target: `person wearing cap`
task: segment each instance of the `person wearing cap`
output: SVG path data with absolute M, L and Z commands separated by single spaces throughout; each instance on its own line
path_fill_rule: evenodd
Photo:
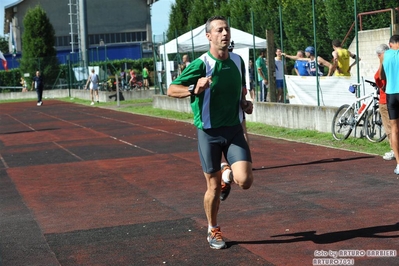
M 324 67 L 328 67 L 328 72 L 327 76 L 331 76 L 332 74 L 333 69 L 333 65 L 321 57 L 317 55 L 317 67 L 316 65 L 315 48 L 312 46 L 308 46 L 305 50 L 305 52 L 306 58 L 300 58 L 297 56 L 288 55 L 284 53 L 282 53 L 282 55 L 290 59 L 297 60 L 307 61 L 308 63 L 309 76 L 323 76 L 324 74 Z
M 352 67 L 356 64 L 356 54 L 351 53 L 349 50 L 342 48 L 340 40 L 333 40 L 332 42 L 332 46 L 334 50 L 332 53 L 333 59 L 333 65 L 334 75 L 337 76 L 351 76 L 350 71 Z M 350 66 L 350 58 L 354 59 L 355 60 Z

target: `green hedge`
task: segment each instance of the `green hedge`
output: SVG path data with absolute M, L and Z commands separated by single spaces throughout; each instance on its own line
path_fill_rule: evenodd
M 6 71 L 4 70 L 0 71 L 0 86 L 13 86 L 11 87 L 17 86 L 21 86 L 20 82 L 20 78 L 23 76 L 20 72 L 19 68 L 17 69 L 13 69 Z

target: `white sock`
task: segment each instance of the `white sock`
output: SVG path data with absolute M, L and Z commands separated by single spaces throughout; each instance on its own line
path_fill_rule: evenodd
M 232 175 L 232 171 L 230 169 L 226 169 L 222 174 L 222 179 L 225 183 L 229 183 L 233 180 Z
M 218 227 L 218 225 L 214 226 L 208 225 L 208 232 L 212 231 L 210 230 L 213 229 Z

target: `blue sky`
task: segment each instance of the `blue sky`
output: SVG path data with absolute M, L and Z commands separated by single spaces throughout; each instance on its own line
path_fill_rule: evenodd
M 160 0 L 153 4 L 151 11 L 152 16 L 151 18 L 152 22 L 153 35 L 162 35 L 167 29 L 169 22 L 169 16 L 171 4 L 175 4 L 175 0 Z M 4 29 L 4 7 L 17 1 L 15 0 L 0 0 L 0 36 L 4 35 L 3 31 Z
M 166 33 L 167 28 L 169 24 L 169 16 L 171 8 L 170 9 L 171 5 L 175 3 L 175 0 L 159 0 L 159 1 L 153 4 L 151 12 L 152 14 L 151 21 L 152 19 L 152 25 L 153 35 L 162 35 L 164 31 Z

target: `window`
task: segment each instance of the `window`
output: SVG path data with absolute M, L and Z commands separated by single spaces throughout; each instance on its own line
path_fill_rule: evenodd
M 93 44 L 95 45 L 99 45 L 100 41 L 100 39 L 99 35 L 94 35 L 94 40 Z
M 104 34 L 104 38 L 103 39 L 105 43 L 106 44 L 110 43 L 110 34 Z

